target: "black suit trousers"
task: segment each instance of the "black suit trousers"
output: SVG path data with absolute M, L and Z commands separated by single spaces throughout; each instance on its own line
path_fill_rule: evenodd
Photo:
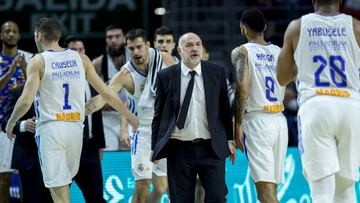
M 168 149 L 167 165 L 169 188 L 169 192 L 171 203 L 193 203 L 195 198 L 195 188 L 197 175 L 199 175 L 200 180 L 205 191 L 205 203 L 225 203 L 226 201 L 227 188 L 225 182 L 225 159 L 219 159 L 212 149 L 210 140 L 206 140 L 199 143 L 193 143 L 190 141 L 181 141 L 173 139 L 170 139 Z
M 84 139 L 81 157 L 79 170 L 77 174 L 74 179 L 77 184 L 82 192 L 86 203 L 104 203 L 106 202 L 103 197 L 103 182 L 101 165 L 100 160 L 98 154 L 98 150 L 95 146 L 92 139 L 88 140 Z
M 29 169 L 19 169 L 19 173 L 21 180 L 23 196 L 23 202 L 26 203 L 51 203 L 53 202 L 49 189 L 45 187 L 39 163 L 37 161 L 34 166 Z

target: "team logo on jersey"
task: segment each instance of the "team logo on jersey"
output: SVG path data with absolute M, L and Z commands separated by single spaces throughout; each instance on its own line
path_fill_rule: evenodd
M 140 86 L 140 91 L 142 92 L 144 90 L 144 86 L 146 85 L 143 84 L 141 85 Z
M 144 169 L 143 165 L 140 163 L 138 166 L 138 170 L 141 171 L 145 170 Z

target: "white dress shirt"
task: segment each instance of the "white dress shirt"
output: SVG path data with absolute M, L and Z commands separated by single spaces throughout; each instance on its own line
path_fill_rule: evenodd
M 211 138 L 210 133 L 208 129 L 208 124 L 206 106 L 205 92 L 202 72 L 201 71 L 201 63 L 199 63 L 194 70 L 196 74 L 194 78 L 194 86 L 184 127 L 184 128 L 180 130 L 176 127 L 171 137 L 173 139 L 178 139 L 184 141 L 190 141 L 198 138 L 209 139 Z M 181 71 L 180 108 L 181 108 L 191 76 L 189 73 L 192 70 L 186 66 L 182 61 L 181 64 Z

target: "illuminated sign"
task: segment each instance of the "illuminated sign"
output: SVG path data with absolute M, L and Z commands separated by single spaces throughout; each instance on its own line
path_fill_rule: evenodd
M 127 203 L 131 202 L 131 198 L 135 183 L 131 174 L 130 157 L 130 152 L 104 152 L 104 159 L 102 162 L 104 182 L 104 198 L 110 203 Z M 278 199 L 283 203 L 311 203 L 311 200 L 308 186 L 302 174 L 301 162 L 298 149 L 289 147 L 285 164 L 285 183 L 278 186 Z M 227 197 L 228 203 L 256 203 L 256 189 L 250 177 L 250 172 L 247 163 L 246 157 L 238 150 L 238 156 L 234 167 L 228 160 L 226 163 L 226 180 L 229 192 Z M 80 191 L 74 183 L 71 187 L 71 203 L 81 203 L 85 202 Z M 358 182 L 355 187 L 357 199 L 360 200 L 360 185 Z M 162 198 L 162 203 L 167 203 L 167 195 Z

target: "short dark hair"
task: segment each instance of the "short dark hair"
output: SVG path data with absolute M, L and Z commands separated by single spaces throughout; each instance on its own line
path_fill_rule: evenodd
M 266 22 L 264 14 L 259 10 L 257 9 L 250 9 L 243 11 L 240 22 L 245 25 L 246 25 L 252 30 L 255 32 L 260 33 L 264 32 L 266 27 Z
M 340 0 L 315 0 L 314 3 L 314 4 L 321 5 L 325 5 L 334 4 L 338 2 L 338 1 L 342 1 Z
M 122 27 L 120 25 L 116 24 L 112 24 L 108 25 L 105 29 L 105 32 L 108 32 L 110 30 L 119 29 L 123 31 Z
M 68 47 L 68 45 L 72 42 L 80 41 L 84 43 L 84 40 L 78 35 L 70 35 L 66 37 L 64 41 L 64 46 L 67 47 Z
M 175 41 L 175 38 L 174 33 L 172 29 L 166 26 L 162 26 L 160 27 L 155 30 L 154 37 L 154 41 L 156 41 L 156 39 L 157 35 L 161 35 L 161 36 L 165 35 L 169 35 L 173 36 L 173 37 Z
M 147 34 L 145 30 L 138 28 L 134 28 L 136 29 L 131 29 L 131 30 L 127 32 L 126 36 L 126 40 L 134 40 L 139 37 L 143 39 L 145 43 L 146 41 L 147 43 L 148 39 Z
M 36 32 L 38 32 L 42 33 L 45 40 L 48 41 L 58 41 L 61 37 L 62 32 L 61 29 L 60 23 L 56 20 L 52 18 L 43 17 L 45 18 L 40 18 L 36 20 L 35 27 Z

